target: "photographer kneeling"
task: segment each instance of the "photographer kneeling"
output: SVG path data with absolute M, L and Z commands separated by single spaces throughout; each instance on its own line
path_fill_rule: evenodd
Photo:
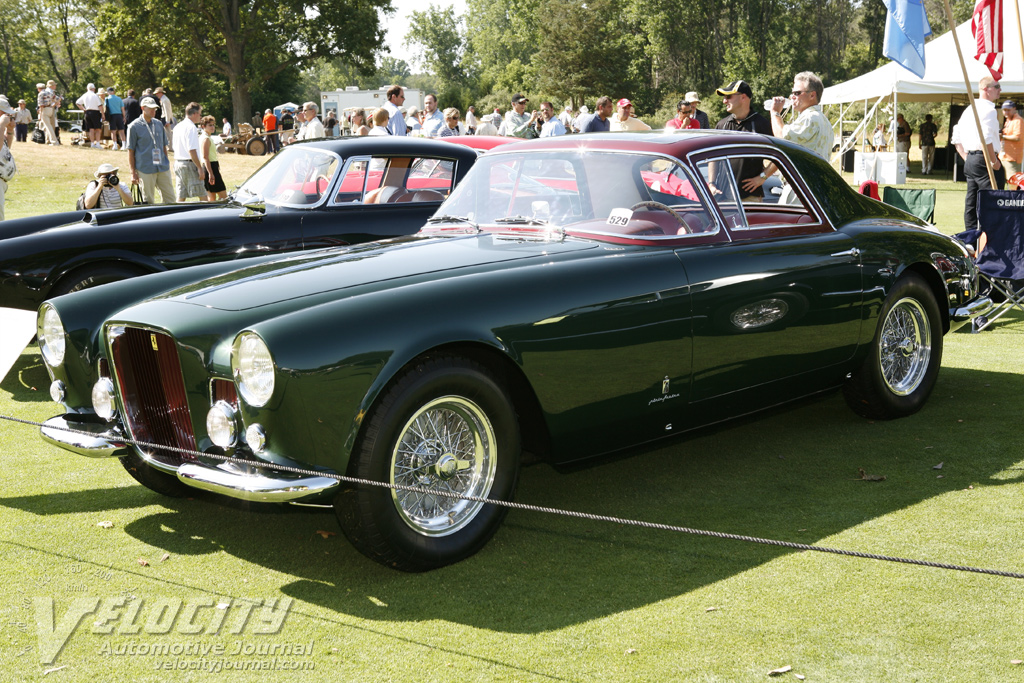
M 95 174 L 96 180 L 90 181 L 81 199 L 84 209 L 94 209 L 119 208 L 123 206 L 132 206 L 134 202 L 129 185 L 120 181 L 116 173 L 118 168 L 107 162 L 99 166 Z

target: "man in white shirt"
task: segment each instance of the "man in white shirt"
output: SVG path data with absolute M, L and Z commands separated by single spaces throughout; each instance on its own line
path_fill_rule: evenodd
M 441 127 L 446 124 L 442 113 L 437 107 L 437 101 L 436 96 L 432 94 L 428 94 L 425 98 L 422 125 L 423 135 L 427 137 L 438 137 Z
M 175 158 L 174 173 L 176 181 L 176 200 L 182 203 L 191 197 L 197 197 L 202 201 L 207 201 L 207 193 L 204 186 L 205 170 L 199 155 L 199 139 L 197 125 L 202 115 L 201 105 L 192 101 L 185 109 L 186 118 L 174 127 L 172 135 L 172 147 Z
M 86 92 L 76 100 L 76 105 L 85 112 L 85 127 L 93 148 L 100 148 L 102 136 L 102 117 L 101 108 L 103 104 L 102 100 L 96 92 L 96 87 L 93 83 L 89 83 Z
M 983 149 L 987 147 L 991 166 L 996 176 L 997 187 L 1002 187 L 1003 183 L 1000 162 L 998 156 L 1001 146 L 999 135 L 1000 129 L 994 103 L 1000 97 L 1001 85 L 990 76 L 985 76 L 979 80 L 979 99 L 975 102 L 983 134 L 983 139 L 979 137 L 977 127 L 971 107 L 965 109 L 957 125 L 959 144 L 955 146 L 965 162 L 964 169 L 967 185 L 964 216 L 966 230 L 978 229 L 977 203 L 979 191 L 993 189 L 989 178 Z
M 389 118 L 387 126 L 388 131 L 393 135 L 404 136 L 407 134 L 407 127 L 404 115 L 401 107 L 405 100 L 404 91 L 399 85 L 392 85 L 386 92 L 387 101 L 382 108 L 388 113 Z
M 318 106 L 312 102 L 305 102 L 300 113 L 305 117 L 305 122 L 297 137 L 298 140 L 308 140 L 325 137 L 325 129 L 322 123 L 318 118 Z
M 571 130 L 572 124 L 574 118 L 572 112 L 572 105 L 568 103 L 565 107 L 563 112 L 558 117 L 560 121 L 561 121 L 567 132 Z
M 467 108 L 465 119 L 467 134 L 471 135 L 475 134 L 478 123 L 475 113 L 475 109 L 472 105 Z
M 224 138 L 230 137 L 232 133 L 232 127 L 230 121 L 225 117 L 221 120 L 223 121 L 222 134 Z

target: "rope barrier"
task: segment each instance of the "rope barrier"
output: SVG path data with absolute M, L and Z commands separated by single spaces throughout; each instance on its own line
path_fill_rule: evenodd
M 136 446 L 174 452 L 195 457 L 247 464 L 258 468 L 309 476 L 333 478 L 341 482 L 418 493 L 440 497 L 484 503 L 524 511 L 551 514 L 572 518 L 604 522 L 634 527 L 746 542 L 805 551 L 811 551 L 851 557 L 1019 579 L 1024 579 L 1024 573 L 1013 572 L 899 557 L 756 537 L 618 517 L 487 498 L 425 488 L 363 479 L 350 476 L 271 463 L 242 460 L 234 457 L 208 453 L 136 440 L 125 436 L 117 441 Z M 0 419 L 29 426 L 44 427 L 42 423 L 0 414 Z M 96 436 L 87 432 L 64 427 L 50 426 L 46 428 L 87 436 Z

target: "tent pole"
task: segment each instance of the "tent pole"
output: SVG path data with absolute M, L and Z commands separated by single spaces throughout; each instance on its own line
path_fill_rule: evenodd
M 958 38 L 949 0 L 944 0 L 944 4 L 948 22 L 952 28 L 952 33 L 954 42 L 962 70 L 967 95 L 974 117 L 986 164 L 992 189 L 997 189 L 994 172 L 992 168 L 992 162 L 984 136 L 975 100 Z

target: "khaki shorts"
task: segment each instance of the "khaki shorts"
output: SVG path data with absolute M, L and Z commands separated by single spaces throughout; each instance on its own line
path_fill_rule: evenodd
M 192 161 L 176 161 L 174 167 L 176 194 L 177 201 L 184 201 L 192 197 L 205 198 L 207 193 L 203 184 L 198 175 L 198 170 Z

